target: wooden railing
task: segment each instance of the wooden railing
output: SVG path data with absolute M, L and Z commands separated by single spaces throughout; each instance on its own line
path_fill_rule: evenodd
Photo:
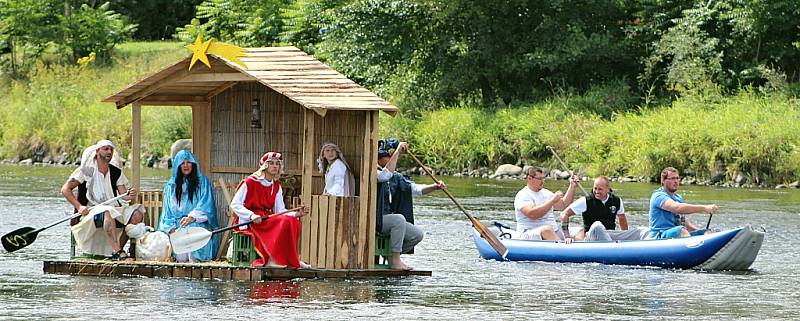
M 144 216 L 144 223 L 149 226 L 156 228 L 159 223 L 160 217 L 163 212 L 163 191 L 140 191 L 137 198 L 137 203 L 141 204 L 145 208 L 146 212 Z
M 309 214 L 301 218 L 302 228 L 300 239 L 300 255 L 302 260 L 317 268 L 358 269 L 366 269 L 374 267 L 374 258 L 369 257 L 368 249 L 370 242 L 374 242 L 374 231 L 369 231 L 369 225 L 366 219 L 366 214 L 360 212 L 358 197 L 339 197 L 320 195 L 313 195 Z

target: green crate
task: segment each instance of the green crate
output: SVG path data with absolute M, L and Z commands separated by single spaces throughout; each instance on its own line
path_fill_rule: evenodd
M 250 236 L 242 233 L 232 233 L 233 243 L 231 262 L 233 266 L 251 266 L 252 262 L 260 257 L 255 250 Z
M 377 233 L 375 238 L 376 242 L 375 257 L 375 269 L 391 269 L 391 265 L 392 253 L 391 249 L 390 236 L 379 233 Z

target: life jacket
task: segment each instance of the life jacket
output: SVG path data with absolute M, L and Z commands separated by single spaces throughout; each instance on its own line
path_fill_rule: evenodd
M 413 199 L 411 181 L 399 173 L 395 172 L 388 182 L 378 183 L 377 200 L 376 231 L 380 232 L 382 229 L 382 217 L 386 214 L 402 214 L 409 223 L 414 224 Z
M 609 193 L 609 197 L 605 204 L 600 200 L 594 197 L 594 193 L 585 197 L 587 207 L 586 211 L 582 214 L 584 224 L 584 228 L 587 232 L 592 224 L 597 221 L 601 222 L 607 230 L 614 230 L 616 227 L 616 216 L 620 208 L 621 200 L 613 194 Z

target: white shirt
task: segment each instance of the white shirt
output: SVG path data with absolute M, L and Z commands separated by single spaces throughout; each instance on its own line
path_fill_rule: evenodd
M 538 219 L 533 219 L 526 216 L 522 211 L 525 206 L 532 205 L 536 206 L 544 204 L 553 198 L 554 193 L 544 188 L 537 192 L 535 192 L 526 186 L 516 194 L 514 202 L 515 214 L 517 222 L 517 231 L 523 231 L 537 228 L 549 224 L 553 227 L 554 231 L 559 231 L 555 221 L 552 206 L 545 215 Z
M 239 218 L 239 223 L 245 223 L 251 221 L 256 214 L 244 206 L 244 200 L 246 199 L 247 191 L 247 184 L 243 182 L 237 191 L 230 205 L 232 210 Z M 279 187 L 275 200 L 274 207 L 273 205 L 272 213 L 278 213 L 286 210 L 281 187 Z M 274 181 L 268 181 L 264 178 L 260 178 L 255 180 L 266 187 L 272 186 Z M 282 215 L 296 216 L 296 212 L 290 212 Z M 239 229 L 246 229 L 247 226 L 243 226 Z
M 347 179 L 348 171 L 347 173 L 347 168 L 341 160 L 337 158 L 329 167 L 325 176 L 325 183 L 324 192 L 333 196 L 349 196 L 349 183 Z
M 377 172 L 377 179 L 378 183 L 383 183 L 389 181 L 393 175 L 393 173 L 387 169 L 379 166 Z M 411 187 L 413 196 L 419 196 L 423 194 L 423 187 L 413 182 L 410 183 Z M 390 196 L 391 199 L 391 193 Z
M 73 179 L 80 184 L 87 182 L 87 196 L 90 206 L 98 204 L 115 197 L 113 191 L 117 189 L 118 186 L 126 186 L 129 181 L 122 171 L 120 172 L 120 176 L 117 181 L 117 186 L 111 186 L 111 182 L 110 167 L 106 174 L 101 173 L 95 166 L 92 179 L 88 180 L 87 179 L 80 167 L 74 170 L 69 177 L 69 179 Z M 117 206 L 122 204 L 119 200 Z
M 568 208 L 572 210 L 573 213 L 581 215 L 587 210 L 586 199 L 585 197 L 581 197 L 573 202 Z M 617 212 L 617 216 L 625 216 L 625 212 L 623 204 L 621 200 L 620 201 L 619 209 Z M 610 195 L 606 195 L 608 196 L 601 202 L 604 204 L 610 199 Z

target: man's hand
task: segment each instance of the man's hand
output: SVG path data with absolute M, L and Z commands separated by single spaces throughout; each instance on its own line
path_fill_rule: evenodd
M 85 206 L 81 205 L 78 209 L 78 213 L 79 213 L 83 216 L 87 215 L 89 212 L 89 210 L 87 206 Z
M 572 175 L 569 180 L 570 184 L 571 187 L 576 186 L 578 186 L 577 185 L 579 181 L 579 177 L 578 179 L 577 175 Z
M 136 199 L 138 192 L 136 188 L 133 187 L 128 190 L 129 195 L 126 197 L 126 200 L 130 201 Z
M 251 216 L 251 220 L 252 220 L 254 224 L 260 224 L 262 222 L 263 218 L 260 216 L 254 214 L 254 215 Z
M 397 149 L 401 152 L 403 153 L 407 152 L 409 148 L 409 144 L 406 142 L 400 142 Z
M 554 194 L 552 199 L 551 200 L 552 203 L 556 203 L 560 202 L 563 196 L 563 192 L 559 191 L 556 191 Z
M 710 205 L 705 206 L 705 210 L 704 210 L 706 213 L 713 214 L 719 209 L 718 205 L 714 204 Z
M 448 189 L 447 188 L 447 185 L 442 181 L 437 181 L 435 185 L 437 189 L 444 190 Z

